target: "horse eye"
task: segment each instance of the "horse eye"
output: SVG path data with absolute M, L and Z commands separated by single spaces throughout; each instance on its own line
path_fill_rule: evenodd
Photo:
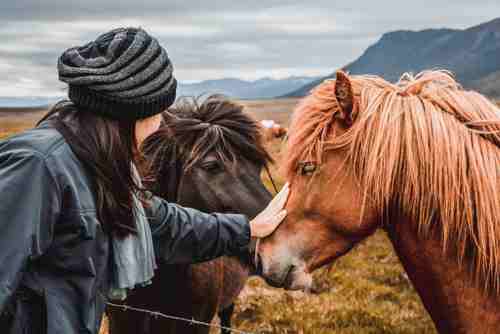
M 223 167 L 222 166 L 218 161 L 214 160 L 210 160 L 210 161 L 203 162 L 200 166 L 201 168 L 207 172 L 214 173 L 223 171 Z
M 300 164 L 300 173 L 303 175 L 311 174 L 315 172 L 317 168 L 316 164 L 312 162 L 306 162 Z

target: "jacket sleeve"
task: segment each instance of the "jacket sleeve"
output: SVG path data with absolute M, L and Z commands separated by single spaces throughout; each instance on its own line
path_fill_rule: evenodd
M 41 255 L 51 243 L 53 227 L 60 209 L 59 194 L 56 188 L 52 175 L 47 168 L 45 160 L 35 152 L 14 152 L 0 152 L 0 286 L 0 314 L 4 309 L 6 304 L 17 288 L 21 279 L 22 271 L 26 269 L 27 264 Z
M 250 242 L 250 226 L 247 218 L 243 215 L 231 214 L 206 213 L 167 202 L 159 197 L 153 196 L 149 210 L 150 223 L 155 247 L 156 257 L 170 264 L 179 263 L 187 264 L 208 261 L 221 256 L 238 255 L 247 250 Z

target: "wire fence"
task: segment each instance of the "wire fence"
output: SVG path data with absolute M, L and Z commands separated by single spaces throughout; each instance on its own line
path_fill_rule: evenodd
M 146 309 L 138 308 L 122 304 L 116 304 L 111 302 L 107 302 L 107 305 L 116 308 L 120 309 L 123 311 L 131 311 L 143 313 L 148 314 L 155 318 L 161 318 L 178 321 L 186 322 L 192 325 L 199 325 L 218 329 L 240 334 L 255 334 L 257 333 L 243 331 L 211 323 L 204 322 L 193 319 L 195 318 L 190 319 L 171 315 L 167 315 L 160 312 L 152 311 Z

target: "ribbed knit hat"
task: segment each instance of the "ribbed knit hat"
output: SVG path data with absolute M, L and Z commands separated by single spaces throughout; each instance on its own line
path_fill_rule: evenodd
M 164 48 L 159 45 L 158 41 L 141 28 L 119 28 L 99 36 L 96 40 L 83 46 L 70 48 L 61 55 L 58 62 L 59 79 L 69 84 L 69 99 L 78 106 L 113 119 L 142 119 L 162 112 L 175 102 L 177 83 L 173 75 L 173 67 Z

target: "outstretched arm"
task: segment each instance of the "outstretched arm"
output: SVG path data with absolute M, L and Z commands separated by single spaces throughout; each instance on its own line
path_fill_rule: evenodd
M 251 236 L 250 227 L 248 219 L 244 215 L 222 214 L 207 214 L 200 211 L 169 203 L 157 197 L 153 197 L 151 204 L 150 224 L 155 245 L 156 256 L 167 263 L 194 263 L 206 261 L 225 255 L 236 255 L 249 245 Z
M 149 210 L 150 224 L 155 245 L 156 256 L 168 263 L 192 263 L 208 261 L 221 256 L 238 255 L 247 250 L 252 237 L 261 238 L 271 234 L 284 218 L 287 213 L 282 209 L 288 196 L 288 187 L 287 184 L 264 211 L 251 221 L 242 215 L 213 213 L 209 214 L 196 210 L 169 203 L 162 199 L 157 197 L 152 198 Z

